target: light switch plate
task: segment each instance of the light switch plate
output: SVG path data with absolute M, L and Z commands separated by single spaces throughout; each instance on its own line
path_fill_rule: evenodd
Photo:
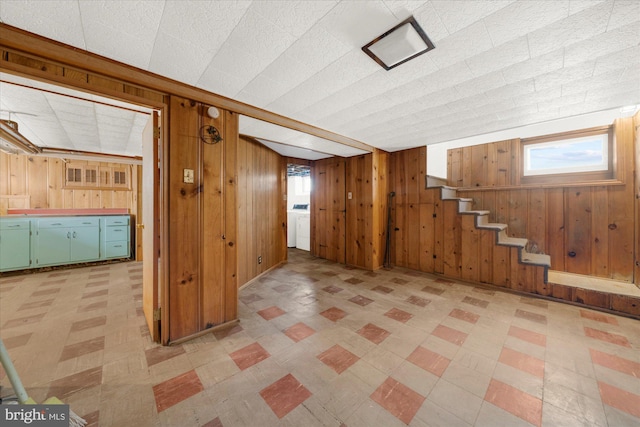
M 352 192 L 348 192 L 348 199 L 351 200 L 352 198 Z
M 184 169 L 183 172 L 183 182 L 193 184 L 194 182 L 194 170 L 192 169 Z

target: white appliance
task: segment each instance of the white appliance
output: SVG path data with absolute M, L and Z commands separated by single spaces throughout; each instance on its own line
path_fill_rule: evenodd
M 287 229 L 287 247 L 298 247 L 297 240 L 298 220 L 301 215 L 305 215 L 309 216 L 310 214 L 308 210 L 308 204 L 294 204 L 292 209 L 287 211 L 288 224 Z M 307 234 L 311 233 L 308 230 L 306 233 Z
M 300 213 L 297 219 L 296 242 L 296 247 L 303 250 L 310 251 L 310 213 L 306 212 L 307 213 Z

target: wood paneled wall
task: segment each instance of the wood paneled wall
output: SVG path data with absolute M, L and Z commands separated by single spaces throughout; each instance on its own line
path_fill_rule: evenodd
M 240 137 L 238 145 L 238 222 L 240 226 L 238 232 L 238 286 L 240 286 L 287 259 L 286 226 L 286 159 L 267 147 L 247 137 Z M 262 263 L 258 264 L 258 257 L 262 258 Z
M 512 139 L 493 143 L 452 149 L 448 150 L 447 165 L 447 179 L 448 185 L 456 187 L 496 187 L 517 185 L 519 169 L 518 164 L 518 158 L 520 139 Z
M 562 182 L 537 188 L 513 185 L 518 181 L 518 140 L 504 141 L 476 146 L 449 150 L 449 164 L 453 169 L 449 171 L 448 185 L 467 188 L 459 192 L 460 196 L 474 198 L 474 209 L 490 210 L 490 221 L 508 224 L 508 235 L 528 238 L 533 250 L 549 254 L 551 258 L 551 269 L 555 270 L 632 282 L 634 278 L 635 242 L 634 208 L 637 203 L 634 196 L 634 130 L 632 118 L 616 120 L 614 127 L 618 184 L 606 185 L 599 183 L 580 185 L 574 184 L 563 186 Z
M 59 158 L 39 156 L 32 156 L 0 152 L 0 215 L 7 215 L 7 209 L 14 208 L 36 208 L 67 209 L 92 208 L 128 208 L 132 214 L 137 215 L 137 195 L 138 166 L 103 162 L 93 162 L 74 160 L 73 164 L 85 164 L 106 167 L 128 167 L 131 181 L 131 189 L 106 190 L 86 188 L 65 188 L 65 162 Z
M 388 153 L 377 150 L 373 153 L 349 158 L 346 161 L 346 192 L 351 194 L 353 198 L 346 200 L 346 264 L 356 266 L 370 270 L 375 270 L 381 267 L 384 262 L 385 239 L 386 227 L 387 185 Z
M 315 161 L 311 171 L 312 186 L 311 197 L 311 253 L 316 256 L 340 263 L 346 263 L 346 163 L 344 158 L 329 158 Z
M 379 269 L 384 263 L 384 255 L 388 182 L 388 153 L 376 149 L 373 153 L 349 158 L 332 158 L 315 161 L 312 166 L 312 181 L 311 208 L 313 212 L 311 219 L 311 251 L 313 255 L 334 261 L 371 270 Z M 351 198 L 346 197 L 350 192 Z
M 394 227 L 392 259 L 394 265 L 465 280 L 487 283 L 527 292 L 539 292 L 539 288 L 544 292 L 544 272 L 542 267 L 529 266 L 518 263 L 518 249 L 495 245 L 496 239 L 495 231 L 475 229 L 475 216 L 458 214 L 458 201 L 441 200 L 439 188 L 425 188 L 426 146 L 413 149 L 392 153 L 390 164 L 390 188 L 396 195 L 392 205 L 392 215 Z
M 191 100 L 171 96 L 170 109 L 169 182 L 169 240 L 168 244 L 169 280 L 168 288 L 170 341 L 189 336 L 211 327 L 237 318 L 237 226 L 238 215 L 236 207 L 237 177 L 238 115 L 223 110 L 218 119 L 212 119 L 205 115 L 206 106 Z M 205 144 L 200 137 L 200 129 L 206 125 L 214 125 L 223 137 L 223 141 L 216 144 Z M 194 169 L 194 183 L 183 183 L 183 169 Z

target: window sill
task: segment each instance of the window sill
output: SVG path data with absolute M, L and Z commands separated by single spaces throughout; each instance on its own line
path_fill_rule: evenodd
M 548 189 L 558 188 L 577 187 L 588 187 L 611 186 L 622 186 L 626 184 L 624 181 L 615 179 L 611 180 L 602 180 L 578 182 L 557 183 L 535 184 L 528 184 L 501 186 L 488 186 L 466 187 L 456 187 L 460 191 L 483 191 L 506 190 L 533 189 L 541 189 L 539 188 Z

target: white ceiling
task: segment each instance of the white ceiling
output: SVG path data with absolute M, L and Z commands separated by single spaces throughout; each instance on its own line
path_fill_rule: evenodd
M 141 156 L 141 134 L 151 114 L 149 109 L 97 96 L 22 78 L 4 73 L 0 73 L 0 118 L 13 120 L 18 124 L 19 132 L 36 145 L 43 148 L 54 148 L 131 156 Z
M 481 1 L 344 0 L 340 1 L 194 1 L 1 0 L 0 19 L 7 24 L 223 95 L 390 151 L 439 142 L 640 103 L 640 1 L 555 0 Z M 437 48 L 390 71 L 385 71 L 361 51 L 361 46 L 413 14 Z M 241 133 L 281 142 L 275 137 L 241 128 Z M 309 142 L 290 139 L 286 142 L 310 148 Z M 317 151 L 332 152 L 321 145 Z

